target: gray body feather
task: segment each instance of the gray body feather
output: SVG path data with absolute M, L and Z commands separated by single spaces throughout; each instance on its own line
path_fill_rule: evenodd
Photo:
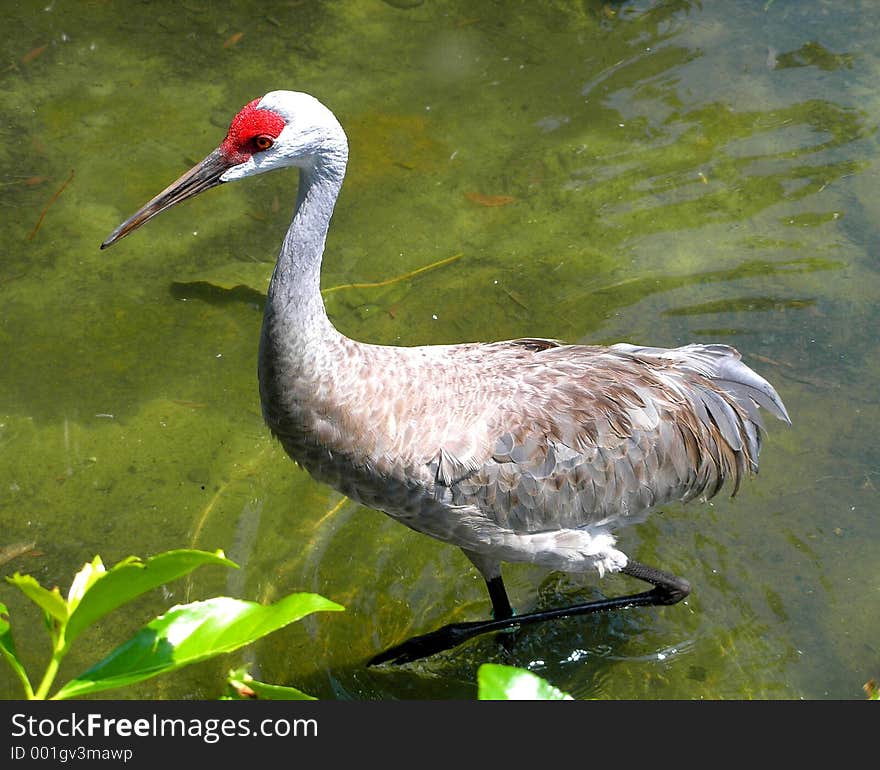
M 627 560 L 614 546 L 614 529 L 639 521 L 656 505 L 715 495 L 727 481 L 735 493 L 743 476 L 756 471 L 762 430 L 758 406 L 787 421 L 786 410 L 773 388 L 741 362 L 738 352 L 724 345 L 692 345 L 670 350 L 621 345 L 604 348 L 536 340 L 408 348 L 365 345 L 338 335 L 320 357 L 329 368 L 281 373 L 265 361 L 264 409 L 267 422 L 290 456 L 316 477 L 365 505 L 379 509 L 416 530 L 461 547 L 488 578 L 498 573 L 501 561 L 527 561 L 566 571 L 618 570 Z

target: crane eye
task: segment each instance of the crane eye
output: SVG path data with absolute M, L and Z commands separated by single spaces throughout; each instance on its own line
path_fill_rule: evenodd
M 273 138 L 267 135 L 258 135 L 253 140 L 257 150 L 262 151 L 268 150 L 272 146 L 274 142 Z

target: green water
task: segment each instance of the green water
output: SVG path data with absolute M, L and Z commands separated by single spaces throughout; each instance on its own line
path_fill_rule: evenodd
M 230 10 L 200 0 L 142 3 L 41 1 L 0 8 L 0 239 L 0 547 L 35 544 L 0 566 L 66 588 L 75 569 L 98 553 L 106 563 L 178 547 L 223 548 L 243 569 L 204 572 L 145 598 L 81 639 L 60 676 L 73 676 L 169 604 L 223 593 L 264 602 L 298 590 L 317 591 L 348 610 L 307 619 L 242 652 L 111 694 L 115 697 L 212 698 L 221 693 L 226 670 L 247 661 L 255 675 L 327 698 L 472 698 L 477 664 L 491 659 L 526 666 L 580 698 L 861 698 L 863 682 L 880 674 L 878 379 L 878 122 L 880 118 L 880 3 L 789 0 L 677 2 L 239 2 Z M 231 118 L 244 103 L 277 87 L 313 92 L 337 113 L 352 141 L 349 172 L 329 239 L 323 286 L 379 282 L 455 255 L 458 260 L 376 288 L 342 288 L 327 295 L 328 310 L 343 333 L 369 342 L 419 344 L 534 336 L 671 346 L 699 340 L 731 343 L 780 390 L 795 424 L 769 426 L 760 475 L 733 498 L 666 508 L 643 525 L 620 532 L 620 547 L 638 559 L 688 577 L 695 591 L 683 605 L 564 621 L 525 633 L 507 658 L 490 637 L 403 668 L 366 669 L 365 660 L 389 645 L 453 620 L 478 619 L 490 611 L 483 584 L 460 551 L 406 530 L 381 514 L 344 502 L 296 468 L 270 439 L 261 421 L 255 375 L 262 297 L 293 203 L 295 175 L 275 174 L 216 190 L 157 219 L 106 253 L 97 246 L 120 221 L 219 143 Z M 571 577 L 520 565 L 504 571 L 513 603 L 522 611 L 627 592 L 635 587 L 624 578 Z M 19 649 L 34 677 L 49 651 L 37 614 L 4 583 Z M 0 698 L 19 697 L 18 681 L 3 667 Z

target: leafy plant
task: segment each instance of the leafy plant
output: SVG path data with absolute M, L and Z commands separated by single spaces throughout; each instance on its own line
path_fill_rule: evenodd
M 540 677 L 525 669 L 499 664 L 482 664 L 477 671 L 478 687 L 478 699 L 483 700 L 572 700 L 572 696 L 563 692 Z
M 479 700 L 572 700 L 573 698 L 530 671 L 512 666 L 496 664 L 482 664 L 477 671 Z M 247 672 L 246 667 L 228 671 L 227 679 L 228 693 L 225 699 L 314 700 L 311 696 L 305 694 L 295 688 L 264 683 L 253 679 Z
M 245 666 L 228 672 L 227 679 L 229 694 L 225 699 L 240 700 L 254 699 L 275 700 L 315 700 L 315 698 L 302 692 L 294 687 L 269 684 L 255 680 L 247 671 Z
M 316 594 L 296 593 L 267 605 L 226 597 L 218 597 L 176 606 L 151 621 L 102 660 L 62 686 L 50 698 L 55 699 L 73 698 L 139 682 L 242 647 L 315 611 L 338 611 L 344 608 Z M 21 682 L 27 699 L 44 699 L 48 697 L 61 663 L 75 640 L 83 631 L 108 613 L 148 591 L 184 576 L 200 566 L 208 564 L 238 567 L 220 551 L 172 550 L 142 561 L 136 557 L 129 557 L 107 570 L 98 556 L 76 573 L 65 600 L 57 587 L 49 590 L 31 576 L 17 573 L 6 578 L 42 609 L 52 644 L 52 654 L 41 681 L 35 690 L 16 652 L 8 609 L 0 602 L 0 650 Z

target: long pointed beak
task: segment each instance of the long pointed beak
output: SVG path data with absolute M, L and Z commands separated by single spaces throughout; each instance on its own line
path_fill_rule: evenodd
M 221 184 L 221 175 L 233 165 L 219 151 L 216 150 L 170 185 L 122 223 L 105 239 L 100 248 L 105 249 L 161 212 L 188 198 Z

